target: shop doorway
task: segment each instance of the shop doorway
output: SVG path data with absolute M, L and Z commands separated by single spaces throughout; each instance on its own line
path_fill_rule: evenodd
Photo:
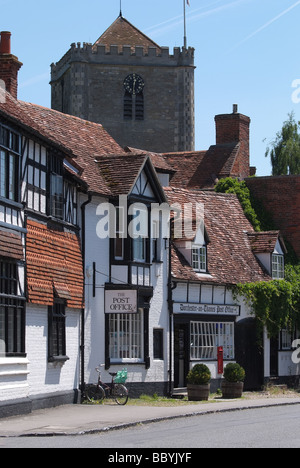
M 174 329 L 174 388 L 183 388 L 187 386 L 187 382 L 186 378 L 189 371 L 189 325 L 185 323 L 183 324 L 175 324 Z
M 248 318 L 236 323 L 235 330 L 235 360 L 246 370 L 245 390 L 257 390 L 262 388 L 264 379 L 264 364 L 263 357 L 262 336 L 259 336 L 257 324 L 255 318 Z

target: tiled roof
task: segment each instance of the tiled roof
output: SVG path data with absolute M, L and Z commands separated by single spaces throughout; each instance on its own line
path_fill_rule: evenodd
M 186 203 L 198 203 L 204 205 L 204 222 L 209 242 L 207 246 L 208 274 L 199 274 L 194 271 L 185 258 L 179 251 L 175 242 L 172 253 L 172 275 L 174 279 L 223 284 L 234 284 L 270 280 L 270 278 L 262 268 L 252 250 L 248 233 L 255 232 L 246 217 L 236 196 L 229 194 L 219 194 L 208 191 L 192 191 L 176 188 L 166 188 L 165 191 L 170 204 L 178 203 L 182 206 Z
M 24 256 L 22 242 L 21 235 L 2 230 L 0 230 L 0 257 L 6 257 L 11 258 L 17 260 L 23 260 Z
M 71 157 L 75 159 L 75 164 L 82 169 L 79 175 L 83 181 L 87 184 L 90 190 L 107 196 L 111 192 L 96 167 L 95 158 L 103 155 L 114 154 L 126 154 L 123 150 L 106 131 L 102 125 L 94 123 L 50 109 L 29 103 L 17 101 L 10 95 L 6 92 L 6 98 L 4 103 L 0 104 L 0 114 L 19 124 L 24 127 L 29 131 L 49 142 Z
M 155 47 L 159 49 L 161 48 L 158 45 L 134 26 L 130 22 L 124 18 L 120 16 L 100 37 L 95 43 L 93 47 L 95 48 L 98 45 L 105 45 L 108 52 L 111 45 L 118 45 L 121 49 L 124 45 L 131 46 L 133 53 L 136 46 L 143 46 L 146 54 L 149 47 Z
M 28 288 L 28 301 L 35 304 L 52 305 L 55 296 L 67 300 L 68 307 L 72 308 L 81 309 L 84 303 L 83 294 L 84 288 L 83 267 L 80 243 L 79 239 L 75 234 L 53 231 L 46 226 L 30 220 L 29 219 L 27 224 L 26 255 L 27 280 Z
M 280 235 L 280 231 L 270 231 L 266 232 L 262 232 L 248 233 L 252 250 L 255 253 L 274 253 L 277 241 L 280 240 L 284 250 L 285 250 L 284 242 Z
M 126 195 L 130 193 L 143 165 L 148 158 L 144 155 L 129 155 L 125 156 L 111 156 L 101 157 L 97 159 L 100 173 L 110 190 L 112 194 L 116 196 L 121 195 Z
M 231 176 L 238 176 L 233 172 L 235 162 L 239 152 L 240 147 L 240 143 L 228 143 L 211 146 L 208 151 L 201 151 L 177 153 L 167 153 L 163 155 L 165 159 L 172 168 L 177 171 L 172 180 L 172 186 L 187 188 L 191 188 L 204 189 L 213 187 L 218 179 Z
M 138 155 L 142 156 L 145 155 L 149 156 L 151 160 L 153 165 L 157 171 L 157 172 L 161 172 L 173 174 L 175 173 L 175 171 L 161 153 L 155 153 L 143 150 L 130 147 L 128 147 L 128 146 L 124 148 L 126 153 L 131 154 Z

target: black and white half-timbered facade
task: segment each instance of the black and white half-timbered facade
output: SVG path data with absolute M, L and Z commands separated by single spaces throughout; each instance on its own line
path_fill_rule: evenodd
M 74 391 L 79 392 L 79 356 L 80 338 L 78 333 L 84 301 L 83 294 L 83 280 L 81 248 L 79 239 L 78 212 L 78 189 L 80 185 L 75 169 L 70 162 L 66 162 L 69 151 L 52 139 L 41 125 L 41 115 L 29 116 L 29 109 L 6 92 L 0 107 L 0 413 L 26 412 L 47 405 L 52 398 L 58 403 L 74 401 Z
M 86 320 L 85 349 L 87 361 L 86 370 L 86 382 L 92 382 L 95 366 L 100 362 L 105 363 L 105 369 L 127 367 L 131 394 L 147 392 L 154 393 L 166 393 L 168 384 L 169 347 L 168 284 L 168 244 L 163 238 L 162 226 L 159 210 L 154 208 L 168 204 L 149 155 L 137 154 L 98 158 L 98 167 L 101 175 L 110 187 L 111 195 L 107 201 L 95 196 L 87 207 L 86 228 L 86 246 L 87 272 L 90 279 L 89 284 L 86 288 Z

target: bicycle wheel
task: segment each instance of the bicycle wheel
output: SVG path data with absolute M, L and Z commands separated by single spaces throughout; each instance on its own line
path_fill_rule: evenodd
M 128 401 L 129 396 L 128 394 L 128 390 L 124 385 L 120 384 L 116 384 L 113 389 L 112 391 L 112 395 L 118 405 L 126 405 Z
M 91 403 L 97 404 L 102 403 L 105 397 L 105 392 L 103 388 L 101 386 L 97 385 L 91 385 L 86 388 L 85 393 L 87 400 Z

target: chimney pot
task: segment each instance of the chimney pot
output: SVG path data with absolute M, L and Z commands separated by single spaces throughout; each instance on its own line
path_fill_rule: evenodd
M 0 40 L 0 54 L 11 54 L 11 32 L 6 31 L 2 31 L 0 34 L 1 39 Z
M 238 104 L 233 104 L 233 113 L 236 114 L 238 113 Z

